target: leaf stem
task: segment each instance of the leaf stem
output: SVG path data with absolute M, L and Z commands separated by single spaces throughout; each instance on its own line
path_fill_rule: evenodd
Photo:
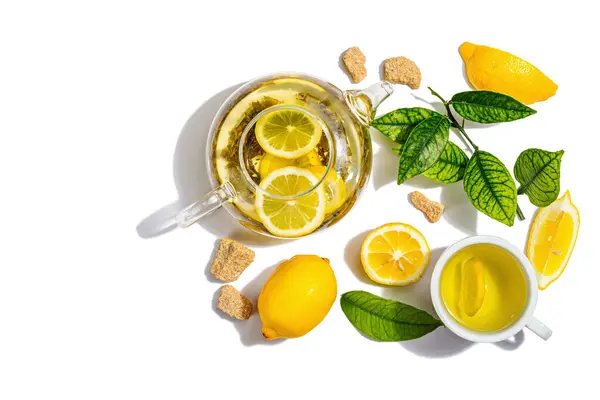
M 520 221 L 524 221 L 525 220 L 525 216 L 524 215 L 518 204 L 517 205 L 517 217 L 518 217 Z
M 451 111 L 450 106 L 450 102 L 447 101 L 440 95 L 430 87 L 428 87 L 432 95 L 436 97 L 442 101 L 447 112 L 447 116 L 450 120 L 452 126 L 458 130 L 469 143 L 472 147 L 474 152 L 478 150 L 478 146 L 473 142 L 466 132 L 464 128 L 464 118 L 460 125 Z M 525 221 L 525 216 L 517 203 L 517 216 L 520 221 Z M 516 194 L 521 194 L 518 190 Z
M 441 100 L 444 105 L 448 104 L 447 103 L 447 101 L 440 96 L 442 95 L 440 95 L 430 87 L 428 87 L 428 88 L 432 94 L 433 95 Z
M 458 122 L 452 113 L 450 107 L 450 102 L 447 101 L 440 95 L 430 87 L 427 87 L 433 95 L 441 100 L 445 107 L 447 112 L 447 117 L 451 120 L 452 126 L 456 128 L 463 136 L 469 143 L 473 147 L 473 151 L 477 151 L 478 147 L 471 139 L 466 132 L 464 128 L 464 118 L 462 126 Z
M 473 148 L 475 152 L 476 151 L 478 150 L 478 146 L 476 145 L 475 144 L 467 134 L 464 128 L 464 119 L 462 125 L 459 125 L 455 118 L 451 112 L 449 106 L 446 106 L 448 115 L 451 121 L 453 126 L 460 132 Z

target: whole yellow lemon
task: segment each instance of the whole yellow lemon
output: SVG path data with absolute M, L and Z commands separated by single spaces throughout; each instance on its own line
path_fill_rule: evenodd
M 258 299 L 258 309 L 262 324 L 262 334 L 268 340 L 279 338 L 296 338 L 304 335 L 317 326 L 325 317 L 334 303 L 337 293 L 337 282 L 333 271 L 327 259 L 312 255 L 297 255 L 288 260 L 281 263 L 271 275 L 263 287 Z

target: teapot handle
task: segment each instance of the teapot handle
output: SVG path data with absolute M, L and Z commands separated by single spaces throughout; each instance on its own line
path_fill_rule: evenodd
M 227 182 L 204 195 L 201 199 L 183 209 L 177 214 L 175 218 L 177 225 L 181 228 L 186 228 L 198 221 L 201 218 L 211 213 L 233 199 L 236 194 L 235 189 L 230 182 Z

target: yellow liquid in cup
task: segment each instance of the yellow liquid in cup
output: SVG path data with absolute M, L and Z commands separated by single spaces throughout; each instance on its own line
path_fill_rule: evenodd
M 442 272 L 440 280 L 440 295 L 446 308 L 454 319 L 466 328 L 481 332 L 491 332 L 505 329 L 518 319 L 525 307 L 527 299 L 527 283 L 526 278 L 517 260 L 507 251 L 497 246 L 489 244 L 476 244 L 464 248 L 457 252 L 448 262 Z

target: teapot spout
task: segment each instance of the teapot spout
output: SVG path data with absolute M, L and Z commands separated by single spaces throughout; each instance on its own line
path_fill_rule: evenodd
M 378 106 L 393 93 L 393 85 L 386 81 L 381 81 L 363 90 L 350 90 L 344 92 L 344 97 L 347 105 L 353 114 L 360 123 L 366 126 L 370 125 L 373 119 Z

